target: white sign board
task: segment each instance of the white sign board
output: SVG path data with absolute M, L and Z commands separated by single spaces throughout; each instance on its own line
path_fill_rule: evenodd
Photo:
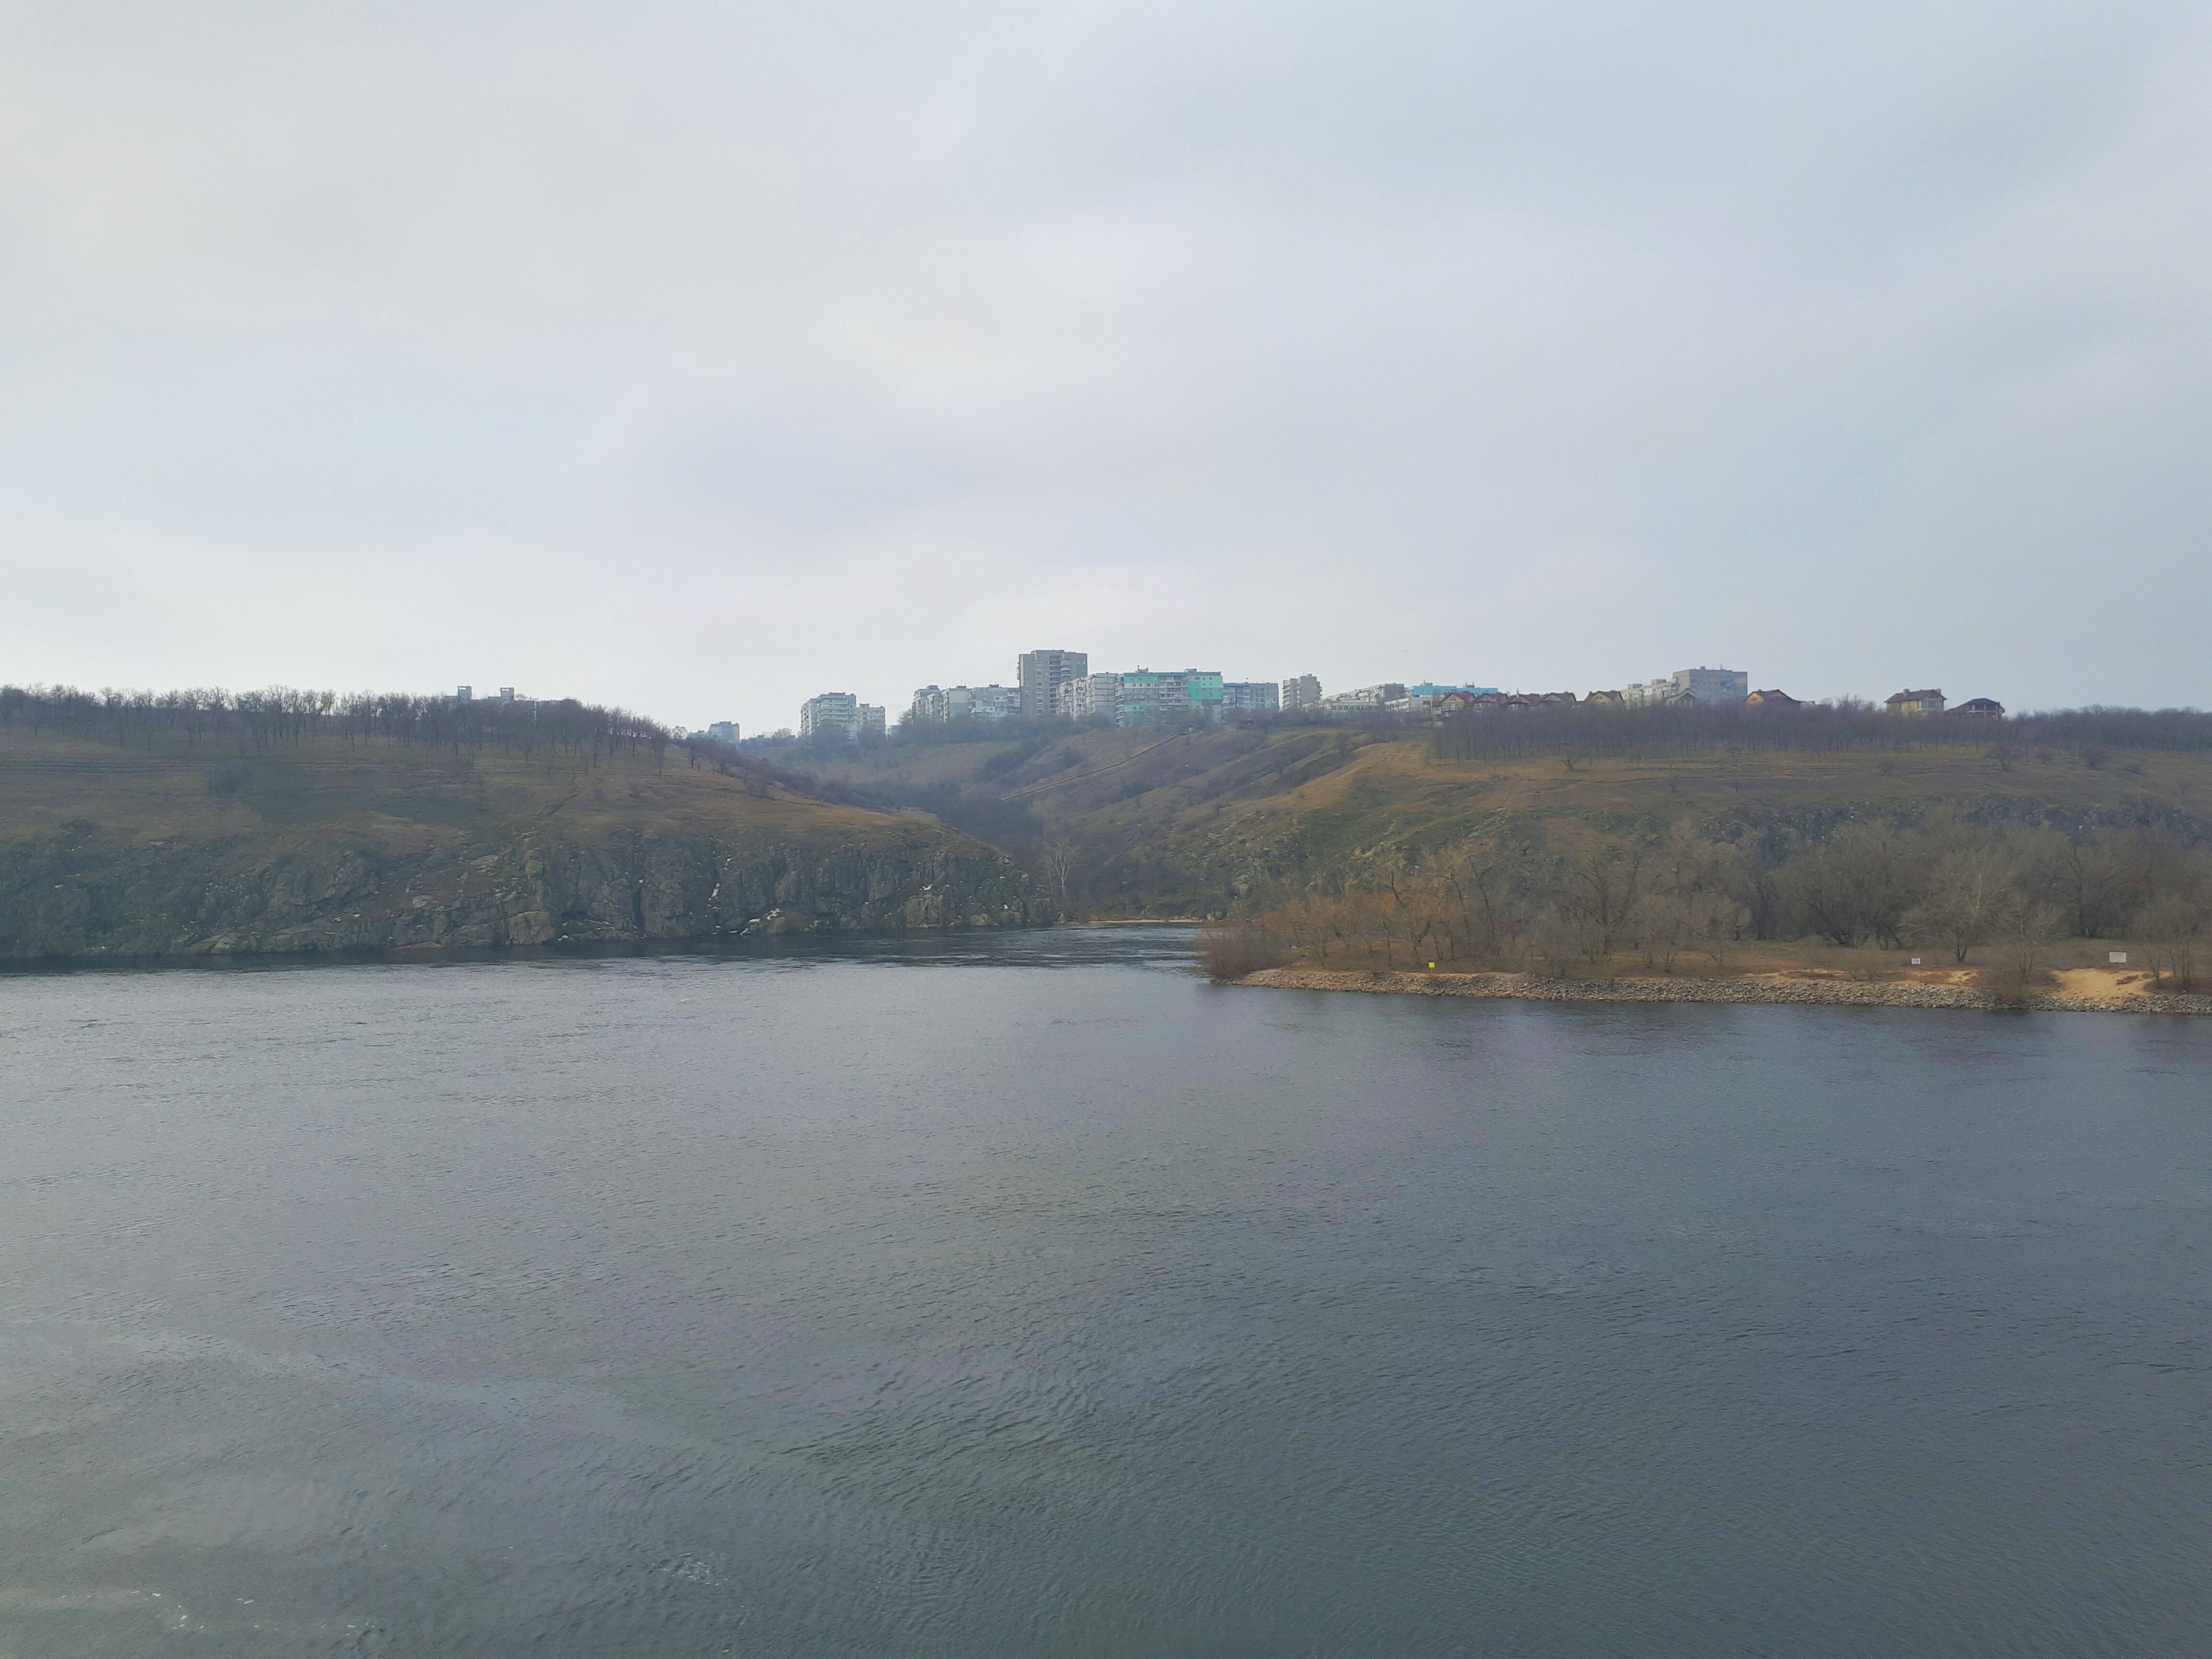
M 2117 965 L 2127 963 L 2128 958 L 2127 953 L 2123 951 L 2108 952 L 2108 959 L 2110 963 Z

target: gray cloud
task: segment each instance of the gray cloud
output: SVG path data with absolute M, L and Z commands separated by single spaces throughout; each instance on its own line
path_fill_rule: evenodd
M 1807 696 L 1934 683 L 2014 703 L 2210 702 L 2202 635 L 2212 588 L 2206 557 L 2212 33 L 2202 9 L 2170 4 L 1799 7 L 1571 5 L 303 8 L 202 3 L 0 9 L 0 678 L 120 683 L 514 684 L 620 700 L 680 720 L 786 724 L 799 696 L 835 685 L 896 704 L 920 682 L 1005 678 L 1026 645 L 1087 645 L 1100 659 L 1359 681 L 1419 675 L 1577 690 L 1721 659 Z

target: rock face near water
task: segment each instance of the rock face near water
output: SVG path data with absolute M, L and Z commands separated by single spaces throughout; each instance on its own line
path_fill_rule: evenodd
M 0 848 L 0 957 L 156 957 L 532 945 L 572 941 L 700 940 L 764 933 L 1018 926 L 1051 921 L 1049 908 L 1006 856 L 930 824 L 886 835 L 814 836 L 787 842 L 647 830 L 585 842 L 538 830 L 490 840 L 432 838 L 299 847 L 262 836 L 151 842 L 78 823 L 49 836 Z

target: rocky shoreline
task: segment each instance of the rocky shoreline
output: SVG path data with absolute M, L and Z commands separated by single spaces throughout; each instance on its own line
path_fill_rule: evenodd
M 1600 981 L 1564 980 L 1504 973 L 1443 974 L 1276 968 L 1259 970 L 1232 983 L 1252 988 L 1570 1002 L 1673 1002 L 1859 1006 L 1993 1010 L 2000 1006 L 1987 991 L 1959 986 L 1776 978 L 1629 978 Z M 2106 999 L 2039 991 L 2030 994 L 2026 1006 L 2036 1011 L 2212 1015 L 2212 995 L 2149 992 Z

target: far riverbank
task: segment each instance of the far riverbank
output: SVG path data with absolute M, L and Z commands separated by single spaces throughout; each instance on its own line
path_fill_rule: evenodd
M 1838 1005 L 1993 1010 L 2003 1006 L 1990 992 L 1972 986 L 1902 981 L 1861 981 L 1780 976 L 1621 978 L 1607 980 L 1569 980 L 1510 973 L 1437 973 L 1275 968 L 1258 970 L 1231 983 L 1251 988 L 1536 1000 Z M 2039 1011 L 2212 1015 L 2212 995 L 2150 991 L 2117 982 L 2081 983 L 2079 974 L 2067 974 L 2057 990 L 2029 992 L 2021 1007 Z

